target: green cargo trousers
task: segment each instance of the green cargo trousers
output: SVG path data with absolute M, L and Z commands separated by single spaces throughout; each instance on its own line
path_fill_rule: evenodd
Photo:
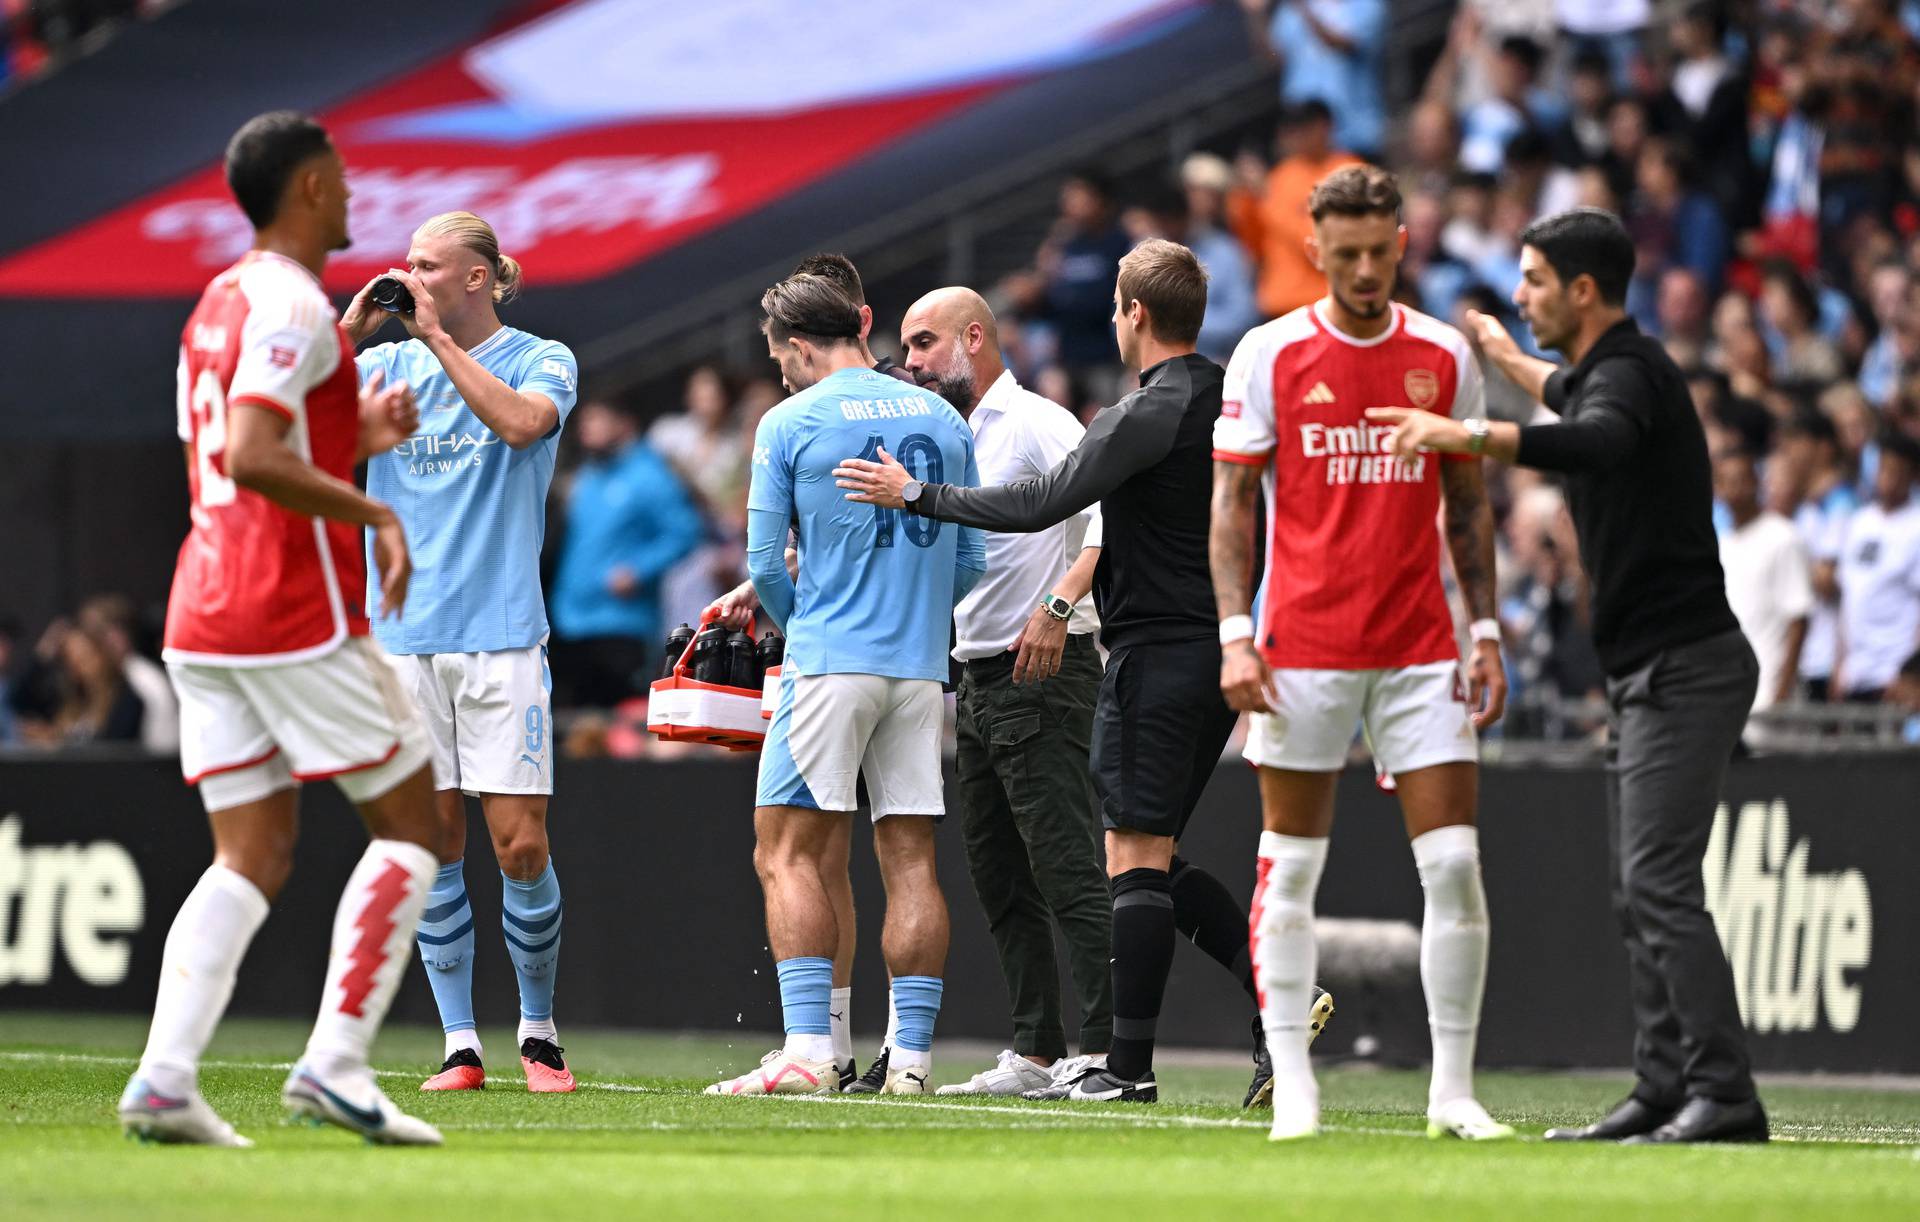
M 1106 1053 L 1112 1032 L 1111 899 L 1103 862 L 1088 763 L 1093 715 L 1102 676 L 1100 656 L 1089 634 L 1069 635 L 1058 674 L 1044 682 L 1014 686 L 1012 652 L 965 663 L 957 698 L 958 778 L 967 864 L 994 940 L 1011 1001 L 1015 1053 L 1056 1059 L 1067 1055 L 1052 921 L 1058 923 L 1068 948 L 1070 972 L 1081 1008 L 1080 1052 Z

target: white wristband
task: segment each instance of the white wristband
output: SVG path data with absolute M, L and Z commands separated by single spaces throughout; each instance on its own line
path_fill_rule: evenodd
M 1500 643 L 1502 639 L 1501 625 L 1497 619 L 1490 618 L 1473 621 L 1470 627 L 1470 637 L 1474 643 Z
M 1242 614 L 1229 617 L 1219 623 L 1219 639 L 1222 646 L 1244 640 L 1250 640 L 1254 635 L 1254 625 L 1250 615 Z

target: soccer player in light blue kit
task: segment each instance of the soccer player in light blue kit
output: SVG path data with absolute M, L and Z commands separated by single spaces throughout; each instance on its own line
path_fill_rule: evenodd
M 413 593 L 403 619 L 380 621 L 374 630 L 419 706 L 429 733 L 441 831 L 440 868 L 416 936 L 446 1032 L 445 1063 L 422 1090 L 479 1089 L 486 1082 L 471 996 L 475 934 L 462 870 L 467 828 L 464 794 L 479 796 L 503 882 L 503 932 L 519 985 L 521 1017 L 517 1037 L 529 1091 L 570 1092 L 576 1087 L 558 1044 L 552 1009 L 563 908 L 550 856 L 545 817 L 553 785 L 548 628 L 538 566 L 559 433 L 576 399 L 576 360 L 566 347 L 501 324 L 494 307 L 516 293 L 522 275 L 486 221 L 468 212 L 452 212 L 431 218 L 413 234 L 407 269 L 390 272 L 413 294 L 413 311 L 399 315 L 412 339 L 369 349 L 357 358 L 362 381 L 377 373 L 414 387 L 422 421 L 415 436 L 368 461 L 369 492 L 394 506 L 414 543 Z M 389 316 L 369 301 L 371 284 L 355 298 L 342 322 L 356 343 L 370 337 Z
M 793 395 L 762 419 L 754 443 L 748 531 L 749 570 L 763 610 L 787 635 L 780 699 L 762 752 L 755 815 L 755 866 L 764 890 L 770 946 L 776 963 L 787 1041 L 753 1072 L 709 1086 L 708 1094 L 828 1093 L 839 1089 L 829 1015 L 839 925 L 824 883 L 835 826 L 856 811 L 856 776 L 865 775 L 887 905 L 883 942 L 899 1026 L 882 1094 L 926 1094 L 948 937 L 948 914 L 935 872 L 933 825 L 944 813 L 941 766 L 942 694 L 952 610 L 985 571 L 982 533 L 848 502 L 832 472 L 845 453 L 892 454 L 927 482 L 949 477 L 978 486 L 971 429 L 952 407 L 933 393 L 874 371 L 862 353 L 859 309 L 832 280 L 802 273 L 771 287 L 762 298 L 768 347 Z M 798 585 L 787 570 L 784 553 L 790 527 L 798 534 Z

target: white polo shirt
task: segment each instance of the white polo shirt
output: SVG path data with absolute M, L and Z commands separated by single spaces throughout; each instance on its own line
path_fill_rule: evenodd
M 1810 564 L 1803 541 L 1792 523 L 1777 513 L 1763 511 L 1743 527 L 1736 527 L 1720 535 L 1720 554 L 1730 605 L 1760 664 L 1760 677 L 1752 710 L 1756 711 L 1772 706 L 1786 658 L 1787 635 L 1794 621 L 1809 617 L 1814 605 Z
M 1891 514 L 1874 502 L 1861 507 L 1847 523 L 1838 561 L 1838 580 L 1841 592 L 1842 680 L 1846 691 L 1881 689 L 1891 684 L 1903 664 L 1920 646 L 1920 500 L 1912 499 Z
M 1098 503 L 1061 523 L 1035 533 L 986 533 L 986 573 L 955 610 L 956 642 L 953 657 L 964 662 L 1006 652 L 1018 638 L 1027 621 L 1085 547 L 1101 545 Z M 1043 475 L 1078 446 L 1085 429 L 1066 408 L 1019 386 L 1011 372 L 1004 372 L 984 393 L 969 415 L 982 486 L 1003 485 Z M 1090 594 L 1078 603 L 1068 625 L 1071 634 L 1093 633 L 1100 627 Z

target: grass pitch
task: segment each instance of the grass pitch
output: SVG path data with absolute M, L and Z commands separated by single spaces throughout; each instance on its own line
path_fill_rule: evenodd
M 223 1026 L 201 1079 L 206 1097 L 259 1147 L 246 1152 L 138 1145 L 121 1138 L 112 1110 L 144 1037 L 144 1022 L 122 1018 L 0 1012 L 0 1219 L 257 1218 L 535 1219 L 756 1217 L 762 1222 L 823 1217 L 938 1219 L 1306 1218 L 1358 1222 L 1387 1218 L 1920 1218 L 1920 1091 L 1772 1085 L 1764 1090 L 1780 1138 L 1770 1147 L 1646 1149 L 1549 1146 L 1536 1139 L 1545 1127 L 1589 1118 L 1621 1096 L 1625 1080 L 1589 1075 L 1482 1074 L 1481 1100 L 1530 1140 L 1481 1147 L 1424 1139 L 1424 1074 L 1354 1069 L 1323 1071 L 1324 1137 L 1278 1148 L 1264 1141 L 1265 1121 L 1238 1111 L 1247 1072 L 1226 1066 L 1162 1064 L 1159 1106 L 1029 1104 L 1015 1100 L 706 1099 L 697 1092 L 719 1073 L 748 1069 L 771 1042 L 563 1031 L 582 1090 L 569 1097 L 526 1094 L 507 1030 L 487 1032 L 494 1077 L 484 1094 L 419 1095 L 415 1084 L 437 1066 L 438 1032 L 391 1029 L 376 1050 L 388 1093 L 447 1133 L 441 1150 L 374 1149 L 341 1132 L 283 1126 L 277 1097 L 287 1061 L 303 1044 L 305 1024 L 233 1020 Z M 984 1066 L 947 1057 L 935 1064 L 937 1081 L 955 1081 Z

